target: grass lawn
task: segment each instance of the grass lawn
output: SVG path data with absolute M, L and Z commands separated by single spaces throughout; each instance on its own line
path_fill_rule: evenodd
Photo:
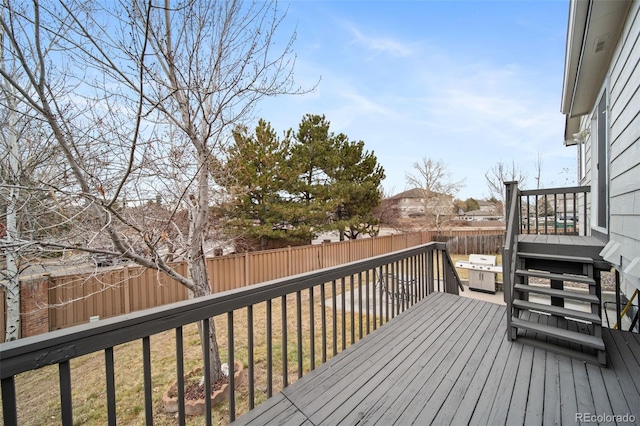
M 74 423 L 78 425 L 93 424 L 102 425 L 107 423 L 105 366 L 103 351 L 73 359 L 71 363 L 71 371 Z M 16 381 L 19 423 L 23 425 L 42 425 L 57 424 L 61 422 L 57 366 L 50 366 L 18 375 Z M 142 341 L 135 341 L 114 348 L 116 393 L 116 405 L 118 425 L 144 425 L 144 387 L 142 363 Z M 151 336 L 152 377 L 154 425 L 174 425 L 178 423 L 175 414 L 164 413 L 161 400 L 162 394 L 176 379 L 175 330 Z M 256 405 L 267 399 L 266 318 L 266 303 L 254 306 L 254 356 Z M 289 384 L 298 379 L 296 307 L 296 294 L 287 296 L 287 367 Z M 282 311 L 280 299 L 273 301 L 272 315 L 273 331 L 273 394 L 282 389 Z M 234 332 L 235 360 L 248 364 L 247 333 L 247 309 L 234 312 Z M 197 328 L 194 323 L 184 327 L 184 347 L 185 373 L 198 367 L 201 353 Z M 303 372 L 310 372 L 310 324 L 309 291 L 304 291 L 302 295 Z M 315 362 L 317 367 L 322 361 L 320 290 L 316 288 L 314 294 Z M 223 315 L 215 319 L 222 362 L 227 361 L 227 316 Z M 236 416 L 248 411 L 248 390 L 246 386 L 236 391 Z M 229 415 L 226 401 L 213 408 L 213 424 L 227 424 Z M 333 355 L 332 338 L 332 309 L 327 307 L 327 359 Z M 343 349 L 341 331 L 342 316 L 339 309 L 336 318 L 338 326 L 337 332 L 338 352 Z M 345 316 L 347 346 L 352 344 L 350 330 L 351 316 L 348 312 Z M 186 419 L 189 425 L 200 425 L 204 422 L 201 416 Z M 358 338 L 359 317 L 355 314 L 356 342 Z M 327 298 L 331 297 L 331 285 L 326 285 Z M 340 282 L 337 287 L 340 294 Z
M 107 423 L 105 366 L 103 351 L 71 360 L 71 372 L 74 422 L 78 425 L 93 424 L 102 425 Z M 49 366 L 19 375 L 15 378 L 18 406 L 19 424 L 24 425 L 47 425 L 61 423 L 57 366 Z M 142 341 L 135 341 L 114 348 L 117 420 L 120 425 L 144 425 L 144 388 L 142 362 Z M 151 336 L 152 384 L 154 425 L 174 425 L 178 423 L 175 414 L 165 413 L 161 400 L 162 394 L 176 379 L 175 330 Z M 254 306 L 254 364 L 256 405 L 267 399 L 266 316 L 266 303 Z M 314 323 L 315 361 L 316 367 L 322 363 L 322 347 L 320 290 L 317 286 L 314 291 L 314 316 L 310 317 L 309 291 L 301 293 L 303 364 L 305 375 L 310 369 L 310 323 Z M 273 394 L 283 387 L 282 368 L 283 351 L 282 342 L 282 305 L 279 299 L 272 302 L 273 370 Z M 298 351 L 296 315 L 296 294 L 287 296 L 287 367 L 289 384 L 298 379 Z M 201 351 L 196 325 L 192 324 L 184 327 L 184 347 L 185 373 L 200 366 Z M 247 309 L 234 312 L 234 335 L 235 359 L 248 365 L 247 332 Z M 338 352 L 342 351 L 342 314 L 339 308 L 336 316 L 337 330 L 333 330 L 333 308 L 326 308 L 327 340 L 327 360 L 333 355 L 332 336 L 336 333 Z M 228 342 L 226 314 L 215 319 L 222 362 L 226 362 Z M 236 416 L 249 410 L 247 385 L 236 392 Z M 214 424 L 227 424 L 229 415 L 226 401 L 214 407 L 212 415 Z M 366 334 L 366 320 L 355 313 L 355 342 L 359 339 L 360 320 Z M 351 315 L 348 311 L 345 316 L 347 346 L 351 345 Z M 186 419 L 188 425 L 199 425 L 204 422 L 201 416 Z M 453 262 L 469 259 L 464 255 L 452 255 Z M 457 269 L 461 279 L 468 279 L 467 270 Z M 331 298 L 331 284 L 325 284 L 326 298 Z M 341 284 L 337 282 L 337 295 L 341 294 Z M 346 279 L 346 291 L 350 290 L 350 282 Z M 369 328 L 373 329 L 372 317 Z

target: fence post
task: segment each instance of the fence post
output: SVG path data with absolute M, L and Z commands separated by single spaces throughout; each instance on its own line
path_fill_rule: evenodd
M 129 268 L 130 267 L 126 266 L 123 268 L 124 296 L 124 309 L 125 313 L 130 313 L 131 311 L 131 303 L 129 279 Z
M 371 257 L 375 256 L 374 247 L 375 249 L 374 240 L 375 238 L 379 238 L 377 237 L 373 237 L 373 235 L 370 239 L 371 243 L 370 255 Z
M 249 274 L 250 269 L 249 266 L 249 252 L 245 252 L 244 259 L 244 273 L 245 277 L 244 280 L 244 285 L 246 286 L 250 285 Z

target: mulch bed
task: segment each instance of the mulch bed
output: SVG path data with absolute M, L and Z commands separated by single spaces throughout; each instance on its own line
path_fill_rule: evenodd
M 205 388 L 204 384 L 200 386 L 199 381 L 188 386 L 185 391 L 185 400 L 201 400 L 205 398 Z M 229 378 L 226 376 L 222 376 L 219 380 L 212 384 L 211 389 L 212 393 L 220 389 L 225 384 L 229 384 Z

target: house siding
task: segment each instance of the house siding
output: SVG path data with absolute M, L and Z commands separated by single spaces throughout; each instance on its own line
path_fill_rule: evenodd
M 640 64 L 640 2 L 634 1 L 630 8 L 622 35 L 617 46 L 608 71 L 609 83 L 609 194 L 609 239 L 621 243 L 622 271 L 635 257 L 640 256 Z M 590 125 L 591 116 L 585 118 L 584 125 Z M 638 279 L 630 279 L 637 288 Z M 591 164 L 591 159 L 587 158 L 588 164 Z M 590 179 L 591 173 L 586 174 Z

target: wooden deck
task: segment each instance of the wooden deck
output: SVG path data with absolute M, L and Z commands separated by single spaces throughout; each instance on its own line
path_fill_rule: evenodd
M 382 327 L 237 420 L 235 424 L 276 424 L 299 425 L 372 424 L 388 425 L 465 424 L 577 424 L 577 413 L 608 416 L 634 415 L 636 424 L 640 418 L 640 336 L 627 332 L 604 330 L 609 368 L 601 368 L 516 342 L 508 342 L 506 336 L 506 307 L 495 304 L 444 293 L 434 293 Z M 602 423 L 615 424 L 615 418 L 606 417 Z
M 565 255 L 588 257 L 598 261 L 603 261 L 599 254 L 606 244 L 592 236 L 582 236 L 551 234 L 546 235 L 524 234 L 518 236 L 518 251 Z M 609 269 L 611 265 L 607 265 Z

